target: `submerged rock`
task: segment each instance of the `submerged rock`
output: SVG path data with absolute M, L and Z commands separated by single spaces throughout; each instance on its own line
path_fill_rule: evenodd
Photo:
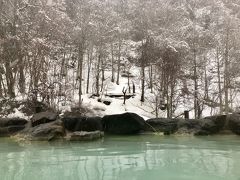
M 70 141 L 90 141 L 99 139 L 103 137 L 104 135 L 104 133 L 100 131 L 87 132 L 81 131 L 78 131 L 68 134 L 67 139 Z
M 31 117 L 32 126 L 34 127 L 41 124 L 52 122 L 56 120 L 57 120 L 58 116 L 59 115 L 53 112 L 47 111 L 45 112 L 41 112 L 33 115 L 32 119 Z
M 68 113 L 68 115 L 62 118 L 63 123 L 65 128 L 70 131 L 74 132 L 75 131 L 85 131 L 89 132 L 94 131 L 101 131 L 103 130 L 102 125 L 102 118 L 98 117 L 86 117 L 76 114 L 69 115 Z
M 112 115 L 104 116 L 103 119 L 102 119 L 104 132 L 112 134 L 136 134 L 145 129 L 145 120 L 141 117 L 138 115 L 134 113 L 126 113 L 124 114 Z

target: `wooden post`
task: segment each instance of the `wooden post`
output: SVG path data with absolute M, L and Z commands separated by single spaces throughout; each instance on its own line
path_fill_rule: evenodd
M 185 119 L 189 119 L 189 111 L 185 110 L 187 111 L 184 111 L 184 117 Z

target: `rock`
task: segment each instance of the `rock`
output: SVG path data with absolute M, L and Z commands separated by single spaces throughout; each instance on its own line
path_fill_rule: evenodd
M 225 115 L 217 115 L 215 116 L 210 116 L 203 118 L 205 119 L 209 119 L 213 121 L 215 123 L 216 127 L 216 131 L 218 131 L 218 132 L 222 130 L 224 130 L 224 128 L 228 128 L 224 126 L 227 126 L 227 116 Z
M 87 132 L 81 131 L 82 132 L 77 131 L 75 132 L 74 132 L 68 135 L 67 139 L 70 141 L 90 141 L 99 139 L 103 137 L 104 135 L 104 133 L 100 131 Z
M 163 132 L 165 134 L 172 134 L 176 132 L 178 128 L 178 119 L 174 119 L 160 118 L 156 118 L 154 119 L 150 119 L 146 121 L 147 126 L 146 129 L 148 131 L 152 131 Z
M 75 131 L 85 131 L 89 132 L 94 131 L 101 131 L 103 130 L 102 125 L 102 118 L 98 117 L 85 117 L 80 115 L 74 114 L 71 116 L 69 113 L 68 116 L 63 117 L 62 120 L 65 128 L 70 131 L 74 132 Z
M 187 134 L 200 135 L 210 135 L 218 133 L 220 130 L 213 120 L 209 119 L 183 119 L 179 121 L 178 125 L 178 129 L 177 133 L 180 134 L 182 132 L 189 133 Z
M 20 118 L 3 118 L 1 119 L 0 120 L 0 127 L 16 126 L 22 126 L 28 123 L 28 121 L 24 119 Z
M 24 127 L 26 126 L 20 125 L 16 126 L 9 126 L 8 128 L 8 132 L 11 134 L 17 133 L 18 132 L 26 128 Z
M 232 115 L 228 115 L 227 118 L 229 129 L 234 133 L 238 135 L 240 135 L 240 114 L 230 114 Z
M 58 117 L 58 114 L 57 114 L 53 112 L 48 111 L 44 112 L 41 112 L 33 115 L 32 119 L 31 117 L 32 126 L 34 127 L 38 125 L 51 122 L 55 121 Z
M 98 98 L 98 102 L 102 102 L 104 104 L 108 106 L 111 105 L 112 101 L 109 99 L 104 99 Z
M 202 119 L 168 119 L 164 118 L 150 119 L 145 122 L 154 129 L 159 132 L 163 132 L 163 133 L 168 135 L 171 134 L 182 134 L 203 135 L 210 135 L 219 133 L 224 127 L 226 121 L 226 117 L 222 116 L 213 116 Z M 151 130 L 150 126 L 147 130 Z
M 50 141 L 56 139 L 63 138 L 65 135 L 65 129 L 64 129 L 62 121 L 54 121 L 54 122 L 43 124 L 37 125 L 39 126 L 32 127 L 28 129 L 25 130 L 16 136 L 20 137 L 24 137 L 24 139 L 29 140 L 46 141 Z
M 108 106 L 111 105 L 112 102 L 107 100 L 106 100 L 102 102 L 104 103 L 104 104 Z
M 27 120 L 20 118 L 2 118 L 4 119 L 0 119 L 0 136 L 9 136 L 13 135 L 18 132 L 24 129 L 25 129 L 26 126 L 28 122 Z
M 141 117 L 138 115 L 134 113 L 126 113 L 124 114 L 112 115 L 104 116 L 103 119 L 102 119 L 104 132 L 112 134 L 136 134 L 145 129 L 145 120 Z
M 200 128 L 195 130 L 197 131 L 193 134 L 195 135 L 210 135 L 217 134 L 220 130 L 219 128 L 213 120 L 209 119 L 201 119 L 197 120 L 198 123 L 197 128 Z

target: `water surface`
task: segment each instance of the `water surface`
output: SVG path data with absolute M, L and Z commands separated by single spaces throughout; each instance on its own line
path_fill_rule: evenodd
M 19 144 L 8 138 L 0 138 L 0 179 L 3 180 L 161 180 L 240 180 L 240 137 L 236 136 L 187 137 L 183 137 L 148 135 L 142 135 L 140 136 L 106 136 L 103 140 L 92 142 L 76 142 L 72 143 L 66 142 L 55 142 L 51 143 L 43 142 L 23 143 Z

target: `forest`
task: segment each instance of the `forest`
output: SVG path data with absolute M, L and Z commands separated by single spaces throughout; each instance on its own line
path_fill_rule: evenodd
M 123 76 L 128 79 L 128 85 L 119 93 L 128 94 L 138 93 L 137 99 L 143 106 L 147 104 L 153 109 L 152 114 L 158 118 L 160 111 L 166 111 L 166 117 L 177 117 L 176 111 L 185 105 L 189 105 L 187 110 L 191 111 L 195 118 L 201 118 L 205 109 L 214 114 L 226 114 L 239 111 L 240 77 L 240 0 L 235 0 L 0 0 L 0 100 L 20 99 L 44 102 L 53 108 L 57 109 L 60 103 L 69 104 L 73 106 L 82 106 L 84 103 L 83 96 L 88 95 L 99 97 L 107 93 L 107 84 L 113 83 L 120 87 Z M 135 81 L 131 80 L 134 75 Z M 137 71 L 137 75 L 132 74 Z

